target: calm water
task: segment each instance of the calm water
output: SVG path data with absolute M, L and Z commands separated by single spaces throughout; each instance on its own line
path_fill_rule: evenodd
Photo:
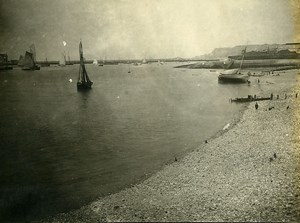
M 63 67 L 51 67 L 43 68 L 39 71 L 23 71 L 17 69 L 0 73 L 0 139 L 0 199 L 0 213 L 2 218 L 19 217 L 30 219 L 42 217 L 77 208 L 109 193 L 113 193 L 138 181 L 161 168 L 167 163 L 173 161 L 175 156 L 180 156 L 193 149 L 200 143 L 224 127 L 238 112 L 241 106 L 227 102 L 230 97 L 245 96 L 251 92 L 258 92 L 255 87 L 244 85 L 220 85 L 217 81 L 217 74 L 208 70 L 196 70 L 174 69 L 175 64 L 148 64 L 140 66 L 131 66 L 131 73 L 128 73 L 129 65 L 119 65 L 99 67 L 87 65 L 88 74 L 94 83 L 92 90 L 85 93 L 77 92 L 76 85 L 78 65 Z

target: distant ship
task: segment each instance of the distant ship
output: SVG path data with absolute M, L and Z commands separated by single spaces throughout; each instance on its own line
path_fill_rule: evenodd
M 98 62 L 97 59 L 94 59 L 93 61 L 93 65 L 98 66 Z
M 227 83 L 244 83 L 248 82 L 249 76 L 250 75 L 242 74 L 241 71 L 242 65 L 244 60 L 244 56 L 246 52 L 246 47 L 242 52 L 242 61 L 240 65 L 239 69 L 233 69 L 222 71 L 218 77 L 218 81 L 220 82 Z
M 103 61 L 98 63 L 98 62 L 97 60 L 98 66 L 104 66 L 105 61 L 103 59 Z M 101 59 L 98 60 L 101 61 Z
M 116 61 L 106 61 L 105 60 L 104 65 L 117 65 L 120 64 Z
M 23 65 L 23 61 L 24 59 L 23 55 L 20 55 L 19 58 L 17 65 L 20 67 L 24 66 Z
M 34 59 L 34 57 L 32 53 L 27 51 L 26 50 L 25 55 L 23 59 L 21 67 L 22 67 L 22 70 L 40 70 L 40 68 L 36 63 Z
M 68 61 L 66 61 L 66 65 L 73 65 L 75 63 L 71 62 L 70 57 L 68 54 Z
M 40 62 L 41 67 L 49 67 L 50 65 L 48 62 L 47 58 L 46 57 L 45 62 Z
M 82 45 L 81 41 L 80 40 L 79 48 L 80 62 L 79 73 L 77 85 L 77 89 L 80 90 L 86 90 L 91 89 L 91 87 L 93 83 L 89 78 L 87 74 L 87 73 L 84 62 L 83 52 Z
M 35 46 L 33 43 L 30 47 L 30 52 L 26 51 L 25 53 L 25 57 L 24 55 L 23 60 L 21 56 L 20 59 L 22 61 L 19 61 L 20 63 L 19 67 L 20 65 L 23 71 L 24 70 L 40 70 L 40 66 L 37 65 L 36 60 L 36 55 Z
M 269 59 L 300 59 L 300 54 L 296 53 L 298 52 L 288 50 L 288 49 L 278 51 L 277 48 L 272 50 L 268 49 L 264 51 L 252 51 L 245 53 L 244 58 L 244 60 L 250 60 Z M 241 60 L 242 59 L 242 55 L 238 55 L 234 56 L 229 56 L 227 57 L 233 59 L 237 60 Z
M 64 53 L 63 51 L 62 56 L 59 62 L 59 66 L 63 66 L 61 67 L 66 66 L 66 60 L 65 51 Z

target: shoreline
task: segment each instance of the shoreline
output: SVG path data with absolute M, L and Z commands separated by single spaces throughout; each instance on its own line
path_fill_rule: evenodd
M 291 83 L 285 85 L 278 82 L 274 85 L 266 84 L 276 78 L 272 76 L 260 77 L 262 84 L 262 93 L 267 95 L 271 93 L 283 95 L 287 93 L 292 95 L 286 99 L 259 102 L 259 110 L 254 110 L 254 102 L 250 102 L 247 107 L 241 111 L 237 119 L 231 123 L 228 129 L 219 131 L 213 136 L 208 139 L 208 143 L 203 143 L 177 161 L 164 166 L 161 170 L 131 187 L 99 199 L 91 204 L 65 214 L 60 214 L 52 218 L 47 219 L 37 222 L 87 222 L 110 221 L 292 221 L 299 220 L 299 191 L 295 189 L 300 180 L 295 172 L 297 168 L 297 158 L 294 154 L 295 150 L 292 137 L 293 133 L 291 117 L 296 106 L 293 96 L 295 83 L 291 77 Z M 290 71 L 280 76 L 295 76 Z M 286 109 L 287 104 L 292 108 Z M 274 106 L 272 110 L 267 109 Z M 291 210 L 296 210 L 293 214 Z

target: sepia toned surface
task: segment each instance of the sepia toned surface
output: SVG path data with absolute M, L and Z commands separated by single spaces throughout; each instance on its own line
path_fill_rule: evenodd
M 239 55 L 242 50 L 253 51 L 292 50 L 298 53 L 300 1 L 294 0 L 249 1 L 163 0 L 146 1 L 124 0 L 114 1 L 94 0 L 84 1 L 70 0 L 60 1 L 20 0 L 0 1 L 0 50 L 7 53 L 9 61 L 15 61 L 30 48 L 35 47 L 37 64 L 44 64 L 49 61 L 51 66 L 33 71 L 22 71 L 15 63 L 12 70 L 1 71 L 0 76 L 0 145 L 1 149 L 0 222 L 88 222 L 113 221 L 299 221 L 300 166 L 299 137 L 300 110 L 299 59 L 244 61 L 244 72 L 252 75 L 248 84 L 235 85 L 218 83 L 218 75 L 230 56 Z M 88 75 L 94 83 L 91 92 L 77 92 L 76 83 L 79 67 L 78 41 L 83 42 L 83 53 Z M 259 101 L 257 110 L 254 102 L 243 104 L 229 103 L 229 98 L 253 96 L 267 97 L 274 95 L 274 100 Z M 103 64 L 99 66 L 91 65 L 93 60 Z M 243 62 L 235 63 L 237 69 Z M 61 58 L 65 64 L 61 67 Z
M 172 164 L 142 183 L 113 195 L 104 198 L 78 210 L 65 215 L 60 215 L 53 219 L 45 222 L 71 222 L 126 221 L 209 221 L 250 222 L 254 221 L 265 222 L 299 222 L 299 158 L 298 147 L 294 140 L 293 115 L 300 103 L 295 99 L 295 80 L 298 72 L 291 71 L 278 77 L 263 77 L 260 82 L 264 95 L 270 94 L 276 91 L 281 98 L 268 102 L 260 102 L 258 110 L 254 109 L 254 102 L 250 103 L 247 110 L 243 114 L 240 121 L 230 129 L 224 131 L 217 137 L 202 144 L 194 151 L 181 160 Z M 271 79 L 277 84 L 272 85 L 268 84 Z M 286 100 L 284 94 L 288 95 Z M 269 110 L 270 106 L 275 108 Z

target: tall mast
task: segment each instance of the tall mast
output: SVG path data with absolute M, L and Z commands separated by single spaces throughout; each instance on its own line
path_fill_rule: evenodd
M 80 40 L 79 47 L 80 63 L 79 71 L 78 82 L 87 82 L 91 84 L 92 83 L 89 78 L 87 74 L 86 69 L 84 63 L 83 50 L 81 41 Z

